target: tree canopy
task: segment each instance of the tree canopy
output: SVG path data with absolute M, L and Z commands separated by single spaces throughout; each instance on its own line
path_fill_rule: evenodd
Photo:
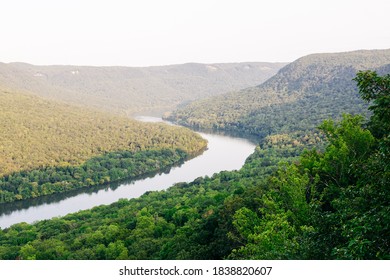
M 7 259 L 390 259 L 390 170 L 390 150 L 388 131 L 382 135 L 375 132 L 378 124 L 385 126 L 388 120 L 375 115 L 386 110 L 386 103 L 376 102 L 375 97 L 371 100 L 377 107 L 373 108 L 371 120 L 368 124 L 362 116 L 344 115 L 340 121 L 327 120 L 319 127 L 327 141 L 321 149 L 315 148 L 303 152 L 305 145 L 294 144 L 293 136 L 281 135 L 269 138 L 260 144 L 241 170 L 216 174 L 210 178 L 198 178 L 194 182 L 178 184 L 165 191 L 147 193 L 136 199 L 119 201 L 109 206 L 102 206 L 57 218 L 31 224 L 21 223 L 0 231 L 0 258 Z M 389 96 L 389 79 L 377 76 L 386 84 L 377 96 Z M 369 82 L 370 72 L 358 74 L 363 83 L 369 83 L 371 88 L 373 81 Z M 358 85 L 363 96 L 367 93 L 365 87 Z
M 66 190 L 103 183 L 134 176 L 141 175 L 142 171 L 146 173 L 163 169 L 203 150 L 207 144 L 199 135 L 187 129 L 155 123 L 145 123 L 121 117 L 47 100 L 28 94 L 24 94 L 0 89 L 0 166 L 0 203 L 29 198 Z

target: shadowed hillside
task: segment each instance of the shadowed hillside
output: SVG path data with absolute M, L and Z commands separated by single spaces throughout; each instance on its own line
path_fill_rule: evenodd
M 207 99 L 196 101 L 170 114 L 169 119 L 188 126 L 246 132 L 255 135 L 264 136 L 276 133 L 289 133 L 294 131 L 311 129 L 317 126 L 325 119 L 333 117 L 337 119 L 341 117 L 341 112 L 350 113 L 367 113 L 367 106 L 359 97 L 356 85 L 352 80 L 359 70 L 378 69 L 379 73 L 384 72 L 389 68 L 390 60 L 390 50 L 376 50 L 372 51 L 357 51 L 344 53 L 316 54 L 303 57 L 284 67 L 274 76 L 261 85 Z

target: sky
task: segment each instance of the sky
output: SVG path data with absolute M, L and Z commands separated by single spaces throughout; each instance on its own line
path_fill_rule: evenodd
M 48 65 L 141 66 L 176 64 L 191 62 L 208 63 L 235 62 L 289 62 L 312 53 L 351 51 L 361 49 L 390 49 L 390 0 L 205 0 L 33 0 L 0 0 L 0 62 L 23 62 L 40 65 Z

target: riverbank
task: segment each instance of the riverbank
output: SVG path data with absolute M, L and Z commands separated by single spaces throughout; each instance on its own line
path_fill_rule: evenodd
M 9 209 L 16 209 L 13 211 L 0 211 L 0 228 L 6 228 L 13 224 L 21 222 L 26 222 L 31 223 L 36 221 L 64 215 L 104 204 L 110 204 L 122 198 L 133 198 L 138 197 L 148 191 L 162 190 L 168 188 L 174 184 L 180 182 L 190 182 L 199 177 L 210 176 L 224 170 L 233 170 L 240 169 L 243 165 L 247 157 L 254 151 L 255 145 L 248 140 L 241 138 L 211 134 L 201 133 L 199 134 L 208 141 L 208 148 L 202 155 L 185 162 L 180 166 L 174 167 L 167 173 L 160 173 L 151 178 L 145 178 L 134 181 L 131 180 L 123 183 L 119 186 L 115 184 L 107 184 L 95 187 L 92 193 L 87 189 L 83 192 L 69 193 L 70 197 L 61 194 L 48 197 L 44 201 L 30 200 L 23 204 L 17 203 L 10 205 Z

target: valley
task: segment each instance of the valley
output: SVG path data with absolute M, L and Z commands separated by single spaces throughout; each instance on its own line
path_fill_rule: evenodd
M 75 95 L 81 100 L 77 106 L 69 105 L 77 100 L 61 91 L 41 90 L 34 94 L 23 92 L 34 89 L 18 88 L 24 93 L 16 94 L 10 89 L 21 83 L 4 85 L 2 100 L 4 108 L 13 108 L 4 112 L 3 122 L 2 151 L 7 159 L 2 175 L 4 188 L 20 183 L 10 194 L 2 193 L 1 197 L 22 200 L 27 185 L 34 192 L 44 182 L 59 186 L 73 186 L 71 179 L 108 183 L 130 176 L 129 165 L 144 171 L 158 172 L 204 151 L 208 139 L 210 152 L 214 136 L 203 134 L 203 138 L 189 129 L 163 124 L 145 124 L 124 117 L 138 113 L 127 102 L 132 102 L 144 110 L 164 110 L 166 119 L 191 128 L 228 133 L 242 133 L 256 138 L 256 148 L 251 144 L 242 152 L 235 146 L 227 146 L 217 157 L 217 164 L 205 159 L 199 166 L 219 167 L 214 173 L 200 174 L 185 180 L 174 180 L 160 186 L 161 177 L 148 184 L 156 187 L 141 189 L 136 197 L 128 196 L 133 186 L 118 187 L 127 195 L 113 198 L 112 204 L 98 206 L 63 216 L 30 223 L 7 224 L 0 232 L 0 259 L 235 259 L 389 259 L 389 165 L 389 148 L 390 114 L 388 106 L 390 49 L 327 54 L 315 54 L 303 57 L 283 67 L 265 82 L 234 89 L 211 90 L 217 94 L 168 98 L 168 103 L 150 95 L 158 104 L 141 105 L 128 93 L 126 102 L 112 94 L 102 106 L 98 90 L 87 109 L 82 101 L 90 85 Z M 90 135 L 81 137 L 81 151 L 73 144 L 67 157 L 54 157 L 51 152 L 61 150 L 53 144 L 61 139 L 66 150 L 71 148 L 66 143 L 78 143 L 77 138 L 71 139 L 65 135 Z M 39 147 L 35 162 L 19 156 L 29 145 Z M 243 156 L 234 168 L 222 167 L 229 158 L 235 159 Z M 39 156 L 46 146 L 52 147 L 41 160 Z M 84 70 L 72 70 L 71 75 L 80 75 Z M 34 172 L 44 166 L 42 177 Z M 65 83 L 68 91 L 77 84 Z M 36 78 L 45 77 L 43 67 Z M 39 127 L 40 138 L 32 134 Z M 227 137 L 215 146 L 224 146 Z M 94 194 L 81 199 L 89 202 Z M 61 175 L 57 184 L 50 181 Z M 87 143 L 90 150 L 82 155 Z M 41 147 L 38 143 L 54 143 Z M 57 135 L 52 141 L 48 134 Z M 57 88 L 60 83 L 49 82 Z M 108 135 L 110 139 L 94 135 Z M 108 186 L 103 192 L 112 192 Z M 23 118 L 32 112 L 33 117 Z M 206 66 L 207 71 L 216 70 Z M 63 128 L 59 123 L 69 124 Z M 51 165 L 46 161 L 53 158 Z
M 77 66 L 40 66 L 22 63 L 0 63 L 0 84 L 3 88 L 19 92 L 25 92 L 53 100 L 67 103 L 73 105 L 86 107 L 124 116 L 131 116 L 144 114 L 160 116 L 163 112 L 173 110 L 179 105 L 201 98 L 222 94 L 226 92 L 260 84 L 276 73 L 276 72 L 287 63 L 263 63 L 250 62 L 246 63 L 205 64 L 191 63 L 176 65 L 149 67 L 99 67 Z
M 255 135 L 261 138 L 274 134 L 307 132 L 314 129 L 324 120 L 329 118 L 340 119 L 343 113 L 368 115 L 367 106 L 359 96 L 357 87 L 353 80 L 358 70 L 375 70 L 382 74 L 388 73 L 390 62 L 390 50 L 374 50 L 372 51 L 357 51 L 344 53 L 324 54 L 314 54 L 303 57 L 285 66 L 274 76 L 262 84 L 239 91 L 231 92 L 221 96 L 198 100 L 174 111 L 165 118 L 185 126 L 230 131 L 237 131 Z

